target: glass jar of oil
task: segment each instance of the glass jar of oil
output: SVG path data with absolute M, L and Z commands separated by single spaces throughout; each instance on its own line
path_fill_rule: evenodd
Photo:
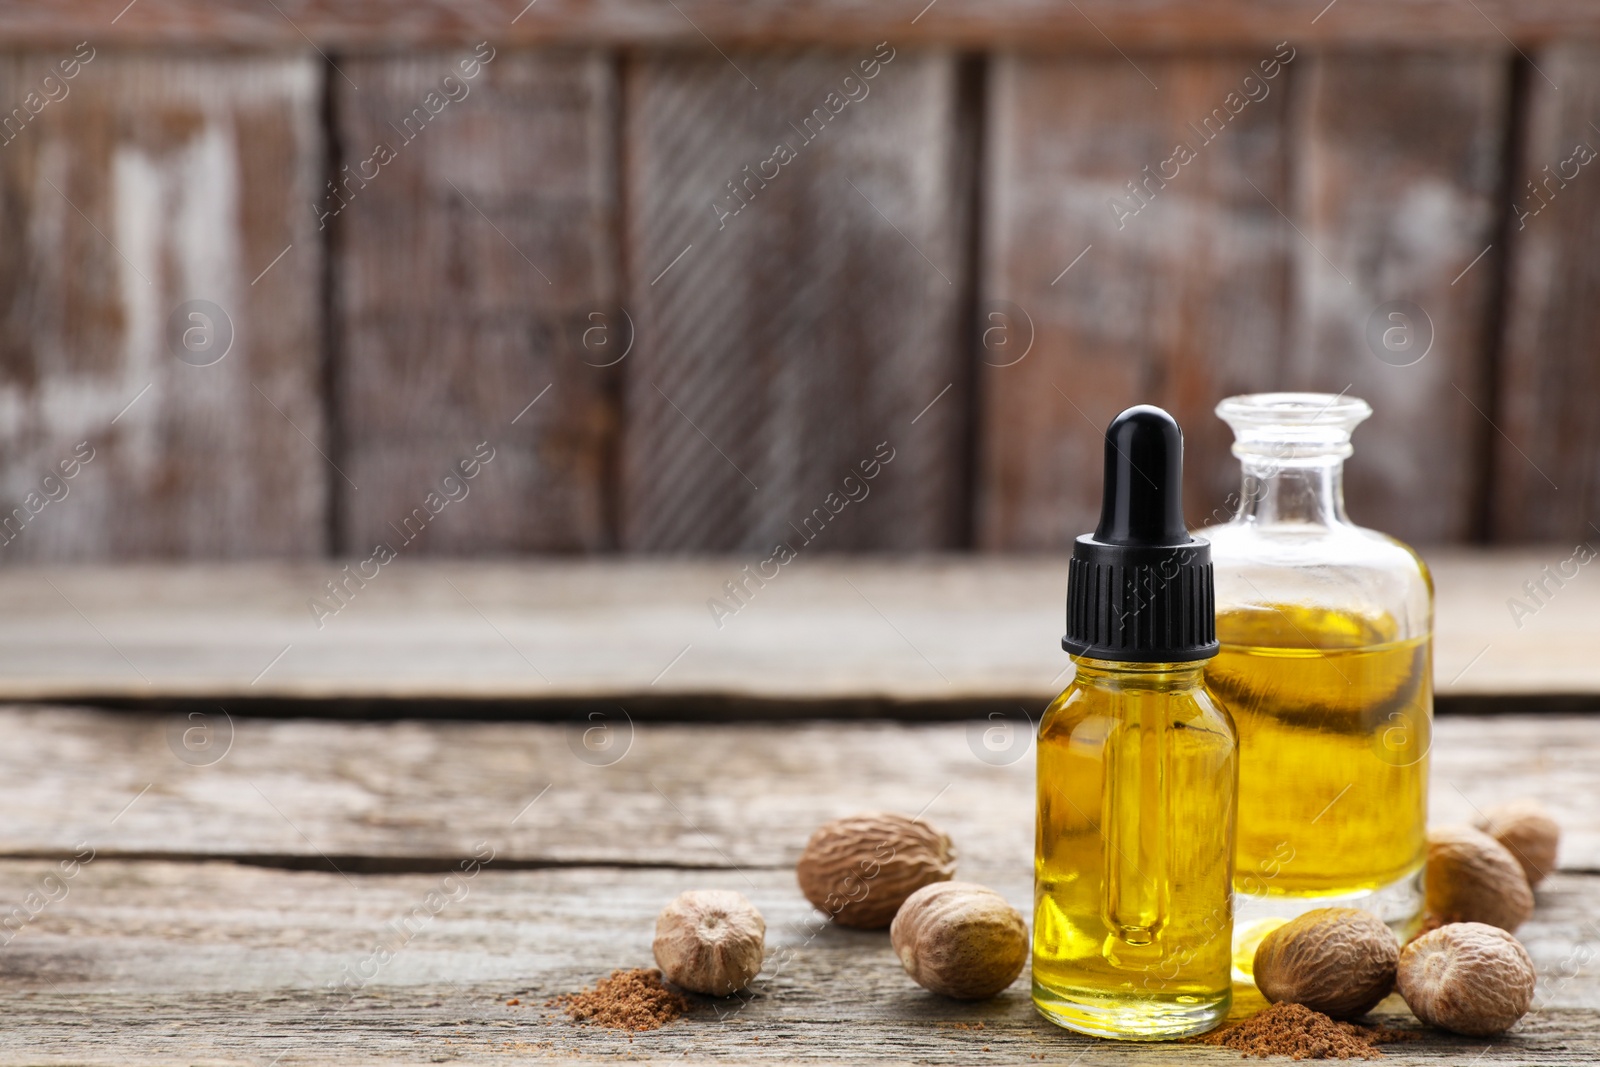
M 1207 684 L 1229 708 L 1238 729 L 1240 779 L 1236 865 L 1235 967 L 1248 976 L 1255 946 L 1274 926 L 1308 909 L 1331 906 L 1359 907 L 1378 915 L 1404 939 L 1414 933 L 1421 916 L 1432 698 L 1432 582 L 1418 554 L 1394 538 L 1352 524 L 1344 512 L 1341 466 L 1352 453 L 1351 431 L 1372 412 L 1364 401 L 1341 395 L 1279 393 L 1232 397 L 1217 405 L 1217 414 L 1233 428 L 1244 480 L 1232 521 L 1204 530 L 1212 544 L 1220 653 L 1205 666 Z

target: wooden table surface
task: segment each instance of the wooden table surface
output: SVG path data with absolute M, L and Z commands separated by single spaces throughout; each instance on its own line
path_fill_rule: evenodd
M 1030 1007 L 1026 977 L 992 1002 L 959 1005 L 922 992 L 903 975 L 883 934 L 833 929 L 798 894 L 791 869 L 812 828 L 828 818 L 871 808 L 923 813 L 956 839 L 961 877 L 988 883 L 1028 910 L 1033 814 L 1032 718 L 1061 683 L 1062 561 L 1038 560 L 811 561 L 781 574 L 717 627 L 706 603 L 739 577 L 741 561 L 398 565 L 356 591 L 319 628 L 307 604 L 339 570 L 334 564 L 21 570 L 0 572 L 0 702 L 0 763 L 0 1063 L 386 1063 L 616 1060 L 1127 1064 L 1235 1062 L 1227 1050 L 1092 1042 L 1045 1025 Z M 1459 822 L 1497 800 L 1537 795 L 1564 825 L 1561 869 L 1539 890 L 1536 916 L 1519 931 L 1542 974 L 1536 1010 L 1507 1037 L 1484 1042 L 1438 1034 L 1387 1052 L 1397 1064 L 1584 1064 L 1600 1061 L 1600 734 L 1600 588 L 1584 573 L 1517 626 L 1504 605 L 1562 552 L 1439 556 L 1438 684 L 1444 709 L 1434 735 L 1432 819 Z M 654 914 L 679 890 L 723 886 L 746 892 L 768 920 L 768 967 L 750 997 L 700 1004 L 687 1020 L 634 1037 L 572 1024 L 544 1002 L 625 967 L 650 966 Z M 1236 1014 L 1261 1006 L 1252 990 L 1239 991 Z M 1394 997 L 1377 1014 L 1410 1020 Z
M 993 1001 L 960 1005 L 920 991 L 902 973 L 884 935 L 831 928 L 798 894 L 791 868 L 811 829 L 822 820 L 865 808 L 921 812 L 955 838 L 961 876 L 993 885 L 1026 910 L 1030 894 L 1033 773 L 1029 734 L 985 735 L 990 724 L 830 721 L 729 724 L 614 721 L 609 744 L 585 745 L 582 723 L 443 721 L 365 722 L 167 715 L 34 705 L 1 709 L 0 900 L 28 915 L 0 950 L 0 1063 L 487 1063 L 614 1060 L 984 1063 L 1225 1063 L 1236 1053 L 1190 1046 L 1135 1046 L 1087 1040 L 1045 1025 L 1030 1008 L 1026 977 Z M 1519 932 L 1542 973 L 1536 1010 L 1510 1035 L 1490 1042 L 1436 1034 L 1388 1052 L 1396 1064 L 1588 1064 L 1600 1059 L 1600 976 L 1593 961 L 1600 932 L 1600 815 L 1593 804 L 1600 747 L 1591 717 L 1554 714 L 1441 717 L 1433 755 L 1432 805 L 1437 821 L 1456 821 L 1503 797 L 1540 795 L 1566 827 L 1561 868 L 1539 891 L 1536 915 Z M 701 1005 L 685 1020 L 633 1037 L 572 1024 L 543 1002 L 624 967 L 649 966 L 654 913 L 679 890 L 721 886 L 745 892 L 767 917 L 770 966 L 751 997 Z M 69 879 L 49 881 L 63 859 L 93 856 Z M 1391 997 L 1377 1015 L 1406 1022 L 1405 1007 Z M 460 876 L 460 863 L 475 856 L 488 860 L 472 878 Z M 1240 991 L 1238 1012 L 1261 1006 L 1250 992 Z
M 749 577 L 756 559 L 563 561 L 485 564 L 397 559 L 366 583 L 345 575 L 337 563 L 7 569 L 0 575 L 0 699 L 146 703 L 169 707 L 172 698 L 236 705 L 277 701 L 351 706 L 364 701 L 426 702 L 430 714 L 474 713 L 498 703 L 500 713 L 566 715 L 578 706 L 740 719 L 762 704 L 762 712 L 972 715 L 976 705 L 1003 710 L 1023 704 L 1034 713 L 1061 688 L 1067 660 L 1058 643 L 1064 620 L 1065 557 L 947 557 L 913 559 L 820 557 L 796 560 L 765 582 Z M 1600 577 L 1571 564 L 1571 545 L 1510 551 L 1429 553 L 1437 590 L 1436 688 L 1442 707 L 1594 706 L 1600 680 Z M 1575 574 L 1558 586 L 1544 574 L 1565 565 Z M 1526 583 L 1542 580 L 1548 591 L 1534 602 Z

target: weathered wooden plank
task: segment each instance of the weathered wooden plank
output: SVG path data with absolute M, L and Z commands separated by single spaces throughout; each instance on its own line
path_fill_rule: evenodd
M 1593 356 L 1600 339 L 1600 310 L 1593 299 L 1600 277 L 1591 246 L 1595 220 L 1600 211 L 1600 183 L 1593 172 L 1600 140 L 1592 120 L 1600 101 L 1600 49 L 1578 45 L 1553 47 L 1535 56 L 1539 72 L 1529 78 L 1518 166 L 1509 194 L 1507 301 L 1492 442 L 1494 452 L 1491 530 L 1496 541 L 1557 540 L 1600 544 L 1600 426 L 1594 416 L 1592 399 L 1600 392 L 1600 362 Z
M 9 743 L 0 762 L 0 800 L 11 814 L 0 832 L 0 855 L 55 855 L 85 840 L 106 856 L 209 856 L 356 870 L 433 870 L 481 840 L 493 840 L 505 865 L 634 864 L 752 869 L 788 867 L 821 821 L 862 810 L 920 812 L 953 835 L 964 868 L 1025 872 L 1032 860 L 1033 806 L 1031 731 L 1024 718 L 920 727 L 836 722 L 727 726 L 631 722 L 621 714 L 563 724 L 424 722 L 363 723 L 267 720 L 223 715 L 136 715 L 68 709 L 8 709 L 0 717 Z M 1543 798 L 1564 828 L 1561 863 L 1568 870 L 1600 870 L 1600 820 L 1591 803 L 1597 743 L 1589 716 L 1441 717 L 1432 752 L 1433 821 L 1464 822 L 1492 803 L 1526 795 Z
M 1289 387 L 1347 393 L 1370 400 L 1375 414 L 1355 436 L 1356 456 L 1347 466 L 1347 494 L 1354 519 L 1417 544 L 1467 542 L 1479 534 L 1485 478 L 1489 367 L 1498 280 L 1498 250 L 1492 249 L 1500 220 L 1510 66 L 1506 52 L 1495 51 L 1323 55 L 1308 61 L 1298 135 L 1296 206 L 1284 209 L 1297 217 L 1294 335 L 1286 380 Z
M 950 558 L 922 560 L 798 559 L 761 587 L 749 583 L 737 614 L 716 619 L 707 602 L 726 597 L 727 583 L 746 581 L 745 560 L 482 564 L 396 560 L 363 586 L 342 585 L 342 604 L 328 593 L 328 583 L 346 581 L 337 564 L 20 569 L 0 574 L 0 699 L 75 700 L 429 699 L 442 714 L 480 700 L 518 701 L 501 712 L 547 716 L 621 703 L 632 709 L 745 717 L 767 713 L 757 702 L 786 702 L 798 709 L 907 714 L 904 705 L 970 715 L 973 701 L 995 708 L 1041 703 L 1059 691 L 1068 661 L 1058 646 L 1065 592 L 1064 558 Z M 1600 587 L 1581 573 L 1557 590 L 1545 572 L 1558 573 L 1569 547 L 1493 553 L 1430 552 L 1438 596 L 1435 672 L 1440 699 L 1518 708 L 1525 699 L 1591 707 L 1600 689 Z M 1544 582 L 1556 595 L 1527 596 L 1529 582 Z
M 0 433 L 0 513 L 7 517 L 0 552 L 3 561 L 161 557 L 212 558 L 316 555 L 327 549 L 324 411 L 319 391 L 321 245 L 306 206 L 320 178 L 320 68 L 307 58 L 204 58 L 116 55 L 80 48 L 0 61 L 0 135 L 0 209 L 7 236 L 0 264 L 0 401 L 6 413 Z
M 886 45 L 798 56 L 687 54 L 652 55 L 628 70 L 626 110 L 628 302 L 638 328 L 638 345 L 628 363 L 621 504 L 624 547 L 651 550 L 751 550 L 776 559 L 763 571 L 769 578 L 792 552 L 954 548 L 964 537 L 965 346 L 962 338 L 967 218 L 956 61 L 948 55 L 900 51 Z
M 0 858 L 0 902 L 11 901 L 0 960 L 6 1028 L 0 1035 L 0 1062 L 415 1062 L 443 1057 L 470 1062 L 520 1057 L 587 1062 L 624 1056 L 699 1062 L 792 1061 L 799 1049 L 816 1061 L 1002 1063 L 1043 1056 L 1093 1064 L 1146 1063 L 1152 1054 L 1220 1064 L 1237 1058 L 1219 1050 L 1096 1042 L 1051 1028 L 1030 1007 L 1026 976 L 995 1000 L 963 1005 L 925 994 L 906 979 L 884 934 L 834 929 L 800 897 L 790 866 L 815 819 L 857 806 L 903 807 L 945 778 L 923 810 L 956 837 L 963 876 L 994 886 L 1022 909 L 1028 906 L 1032 793 L 1026 749 L 1012 762 L 979 759 L 965 726 L 641 727 L 620 759 L 606 766 L 559 743 L 560 727 L 520 724 L 331 723 L 239 720 L 222 748 L 184 742 L 170 727 L 193 731 L 209 724 L 65 709 L 3 709 L 0 786 L 10 834 L 35 817 L 52 847 Z M 1593 781 L 1593 731 L 1587 717 L 1505 717 L 1440 721 L 1433 778 L 1481 804 L 1516 791 L 1543 792 L 1567 830 L 1564 867 L 1539 889 L 1535 916 L 1518 931 L 1542 976 L 1536 1010 L 1508 1037 L 1489 1043 L 1435 1033 L 1389 1052 L 1392 1063 L 1588 1064 L 1600 1050 L 1600 976 L 1587 964 L 1600 923 L 1597 875 L 1570 870 L 1600 852 L 1600 828 L 1584 798 Z M 654 913 L 679 890 L 710 886 L 743 891 L 767 917 L 768 962 L 750 997 L 698 1005 L 686 1020 L 634 1037 L 574 1026 L 543 1002 L 621 967 L 648 965 Z M 320 860 L 327 869 L 290 871 L 214 861 L 232 858 L 278 866 Z M 1392 1024 L 1413 1025 L 1401 1002 L 1391 997 L 1376 1014 Z M 154 840 L 188 863 L 136 858 Z M 1260 1008 L 1259 996 L 1241 987 L 1235 1016 Z M 566 869 L 520 870 L 539 856 Z M 375 874 L 384 861 L 419 873 Z M 583 848 L 556 859 L 563 842 Z M 525 797 L 548 774 L 548 790 Z
M 278 0 L 272 5 L 208 0 L 141 0 L 128 11 L 120 0 L 12 0 L 0 15 L 0 41 L 31 44 L 73 42 L 85 36 L 126 43 L 191 45 L 202 43 L 302 47 L 308 39 L 325 47 L 433 46 L 443 41 L 474 42 L 489 34 L 507 44 L 550 42 L 704 45 L 700 30 L 719 42 L 770 45 L 776 42 L 856 43 L 893 34 L 897 40 L 969 46 L 1187 47 L 1238 44 L 1271 45 L 1287 37 L 1308 43 L 1411 45 L 1420 40 L 1496 45 L 1508 36 L 1523 44 L 1597 32 L 1600 18 L 1585 0 L 1480 0 L 1467 6 L 1447 0 L 1339 0 L 1336 6 L 1282 3 L 1275 0 L 1159 0 L 1133 5 L 1110 0 L 1084 0 L 1066 5 L 1032 0 L 942 0 L 938 3 L 863 4 L 852 0 L 686 0 L 673 8 L 643 0 L 471 0 Z
M 395 920 L 424 926 L 367 982 L 363 1001 L 432 985 L 441 996 L 465 986 L 500 988 L 497 1000 L 524 993 L 523 1011 L 499 1013 L 502 1018 L 545 1021 L 561 1017 L 542 1008 L 543 997 L 580 988 L 615 967 L 650 966 L 653 918 L 662 905 L 686 888 L 726 888 L 745 893 L 768 920 L 768 952 L 812 955 L 811 967 L 844 968 L 853 954 L 864 964 L 862 980 L 890 989 L 899 970 L 886 936 L 833 929 L 806 901 L 788 870 L 675 870 L 596 867 L 535 871 L 501 870 L 498 843 L 485 841 L 437 874 L 339 876 L 336 872 L 290 872 L 217 863 L 127 862 L 98 855 L 67 880 L 53 864 L 0 861 L 0 901 L 19 900 L 53 869 L 69 891 L 12 935 L 4 950 L 9 993 L 127 993 L 321 992 L 340 985 Z M 805 988 L 813 1012 L 827 994 L 818 981 L 774 960 L 768 966 L 788 989 Z M 1032 894 L 1026 870 L 999 881 L 991 870 L 982 876 L 1024 909 Z M 1558 875 L 1551 897 L 1573 909 L 1572 890 L 1589 882 L 1587 875 Z M 827 1007 L 860 1023 L 879 1015 L 877 1008 L 852 1000 Z M 411 912 L 431 890 L 446 898 L 435 914 L 412 917 Z M 1566 990 L 1562 1007 L 1581 1007 L 1593 992 Z M 77 964 L 52 974 L 48 961 L 71 955 Z M 915 986 L 907 985 L 899 999 L 913 1000 Z
M 491 861 L 473 874 L 343 877 L 333 873 L 265 871 L 214 864 L 125 863 L 100 857 L 63 883 L 67 891 L 13 937 L 0 958 L 7 1026 L 0 1036 L 0 1063 L 282 1062 L 506 1062 L 509 1057 L 579 1063 L 628 1058 L 707 1062 L 756 1062 L 1013 1063 L 1036 1057 L 1087 1064 L 1173 1062 L 1238 1063 L 1236 1052 L 1094 1041 L 1049 1026 L 1031 1008 L 1026 974 L 996 999 L 959 1003 L 919 991 L 903 973 L 885 934 L 832 928 L 802 900 L 788 871 L 501 871 Z M 543 1003 L 550 995 L 582 988 L 617 967 L 648 966 L 654 914 L 678 891 L 711 886 L 745 893 L 767 918 L 767 964 L 751 995 L 721 1002 L 701 1000 L 686 1018 L 658 1031 L 631 1036 L 575 1025 Z M 1594 876 L 1557 875 L 1541 890 L 1536 915 L 1519 931 L 1543 977 L 1536 1012 L 1494 1043 L 1431 1032 L 1423 1041 L 1388 1049 L 1388 1063 L 1589 1064 L 1599 1051 L 1600 985 L 1591 967 L 1571 966 L 1591 944 L 1598 899 Z M 0 900 L 23 899 L 51 870 L 40 864 L 0 862 Z M 973 872 L 1027 912 L 1032 888 L 1023 876 Z M 1397 996 L 1375 1013 L 1392 1025 L 1416 1026 Z M 1259 995 L 1242 986 L 1236 993 L 1236 1016 L 1260 1009 Z
M 60 709 L 11 709 L 14 773 L 3 780 L 22 793 L 15 811 L 37 811 L 40 822 L 0 829 L 0 853 L 42 852 L 89 840 L 105 853 L 300 857 L 316 865 L 326 855 L 335 865 L 429 868 L 480 838 L 493 838 L 504 860 L 538 864 L 629 863 L 752 868 L 793 864 L 812 829 L 822 821 L 861 809 L 922 810 L 956 836 L 972 865 L 1027 867 L 1032 835 L 1031 768 L 1024 731 L 984 762 L 983 723 L 953 725 L 926 732 L 887 725 L 815 724 L 784 729 L 633 723 L 622 714 L 559 725 L 289 722 L 245 718 L 123 715 Z M 28 774 L 23 767 L 52 767 L 50 775 Z M 25 758 L 23 737 L 40 749 Z M 148 785 L 151 790 L 110 823 Z
M 997 59 L 992 68 L 986 246 L 980 307 L 988 319 L 979 377 L 983 397 L 979 451 L 978 541 L 987 549 L 1061 548 L 1096 525 L 1099 513 L 1104 426 L 1130 403 L 1158 402 L 1172 409 L 1186 431 L 1186 504 L 1195 523 L 1226 517 L 1228 492 L 1238 490 L 1238 467 L 1228 454 L 1229 431 L 1210 412 L 1218 398 L 1271 387 L 1282 346 L 1291 234 L 1272 206 L 1285 203 L 1284 125 L 1286 86 L 1296 54 L 1287 48 L 1219 58 Z
M 613 351 L 624 352 L 629 328 L 615 306 L 614 67 L 601 55 L 507 52 L 486 45 L 457 52 L 343 60 L 333 82 L 340 156 L 337 187 L 325 189 L 312 210 L 332 228 L 339 287 L 336 389 L 340 429 L 339 550 L 367 558 L 380 543 L 399 553 L 464 553 L 600 549 L 613 542 L 606 514 L 604 467 L 615 421 Z

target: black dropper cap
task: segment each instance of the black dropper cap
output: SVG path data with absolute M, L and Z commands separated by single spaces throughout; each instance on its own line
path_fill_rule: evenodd
M 1183 662 L 1207 659 L 1217 654 L 1213 581 L 1209 541 L 1189 535 L 1182 517 L 1182 432 L 1173 417 L 1159 407 L 1140 405 L 1123 410 L 1106 429 L 1102 515 L 1096 532 L 1078 537 L 1068 571 L 1067 628 L 1062 647 L 1075 656 L 1124 661 Z

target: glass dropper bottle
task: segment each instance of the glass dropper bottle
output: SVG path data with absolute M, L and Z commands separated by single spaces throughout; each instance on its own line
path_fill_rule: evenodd
M 1095 533 L 1078 537 L 1069 569 L 1067 631 L 1062 643 L 1074 660 L 1076 675 L 1040 720 L 1038 743 L 1033 999 L 1043 1016 L 1063 1027 L 1103 1037 L 1147 1040 L 1183 1037 L 1208 1030 L 1223 1020 L 1231 1002 L 1232 889 L 1238 746 L 1229 714 L 1206 689 L 1202 667 L 1217 652 L 1209 544 L 1184 529 L 1181 497 L 1182 436 L 1176 421 L 1158 407 L 1138 406 L 1119 414 L 1106 431 L 1103 512 Z

